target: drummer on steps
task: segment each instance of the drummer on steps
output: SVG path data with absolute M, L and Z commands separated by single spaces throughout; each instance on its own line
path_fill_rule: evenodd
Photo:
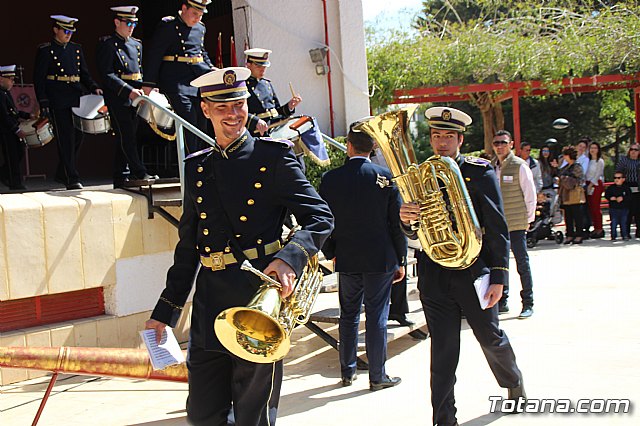
M 52 15 L 54 36 L 53 41 L 39 45 L 35 62 L 34 85 L 42 116 L 50 118 L 53 123 L 55 138 L 58 144 L 59 162 L 55 178 L 59 182 L 65 184 L 67 189 L 83 189 L 76 166 L 76 156 L 82 141 L 82 134 L 73 127 L 72 108 L 79 106 L 80 97 L 83 93 L 83 86 L 95 94 L 102 95 L 102 91 L 89 74 L 83 53 L 81 45 L 70 41 L 73 34 L 76 30 L 75 25 L 78 19 L 62 15 Z
M 119 6 L 110 8 L 115 14 L 114 18 L 115 32 L 111 35 L 100 38 L 97 49 L 97 65 L 104 84 L 104 99 L 109 111 L 112 128 L 115 131 L 118 143 L 115 152 L 113 175 L 113 182 L 114 188 L 132 185 L 136 185 L 153 183 L 159 176 L 153 176 L 148 173 L 139 156 L 136 135 L 137 119 L 136 110 L 132 106 L 132 101 L 144 93 L 141 89 L 142 83 L 142 42 L 131 36 L 138 22 L 136 14 L 139 8 L 135 6 Z
M 22 182 L 22 177 L 20 167 L 24 154 L 24 145 L 20 140 L 26 136 L 24 132 L 19 126 L 19 118 L 27 119 L 31 117 L 28 113 L 18 111 L 11 95 L 10 91 L 14 84 L 16 64 L 7 66 L 0 66 L 0 145 L 2 149 L 3 158 L 3 163 L 0 167 L 0 178 L 2 182 L 12 190 L 22 190 L 26 189 Z
M 292 97 L 286 105 L 281 105 L 270 80 L 264 77 L 267 68 L 270 66 L 269 55 L 272 51 L 260 48 L 254 48 L 243 51 L 247 55 L 246 64 L 247 68 L 251 71 L 251 75 L 247 81 L 247 85 L 250 95 L 248 102 L 249 112 L 270 124 L 288 117 L 295 113 L 295 107 L 303 100 L 299 95 L 292 93 Z M 254 136 L 258 133 L 251 129 Z

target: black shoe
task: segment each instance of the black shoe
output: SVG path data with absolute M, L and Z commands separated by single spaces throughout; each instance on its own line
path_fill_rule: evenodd
M 84 188 L 81 182 L 74 182 L 66 185 L 66 189 L 69 190 L 80 190 Z
M 154 181 L 160 178 L 156 175 L 151 175 L 147 173 L 146 173 L 142 175 L 132 175 L 128 178 L 133 181 L 135 180 L 146 181 Z
M 517 387 L 508 389 L 508 395 L 507 399 L 503 400 L 502 404 L 501 412 L 508 414 L 518 414 L 524 412 L 527 398 L 522 382 L 521 385 Z M 513 408 L 510 410 L 505 410 L 504 405 L 506 401 L 513 401 Z
M 583 238 L 578 237 L 572 241 L 572 244 L 574 244 L 578 245 L 583 243 Z
M 417 329 L 412 331 L 408 334 L 413 338 L 419 340 L 424 340 L 428 339 L 429 335 L 430 334 L 426 333 L 419 329 Z
M 402 326 L 406 326 L 409 327 L 415 325 L 415 323 L 414 322 L 409 320 L 405 315 L 399 316 L 393 315 L 389 315 L 388 320 L 391 321 L 395 321 Z
M 509 312 L 509 308 L 507 303 L 505 302 L 499 302 L 499 306 L 498 310 L 500 314 Z
M 160 178 L 156 175 L 145 174 L 141 176 L 130 176 L 128 180 L 125 184 L 125 186 L 142 186 L 154 184 L 156 179 Z
M 401 378 L 397 377 L 390 377 L 386 374 L 380 382 L 376 382 L 370 381 L 370 391 L 376 391 L 396 386 L 401 383 Z
M 518 318 L 521 319 L 525 319 L 531 317 L 533 313 L 533 308 L 528 306 L 524 306 Z
M 572 237 L 570 237 L 566 239 L 565 240 L 563 244 L 566 245 L 571 244 L 574 240 L 574 238 Z
M 342 377 L 341 382 L 341 383 L 343 387 L 351 386 L 354 380 L 355 381 L 357 378 L 357 374 L 355 373 L 350 377 Z
M 605 231 L 603 230 L 597 230 L 599 231 L 595 231 L 591 232 L 590 237 L 590 238 L 595 239 L 599 239 L 604 237 L 605 235 Z

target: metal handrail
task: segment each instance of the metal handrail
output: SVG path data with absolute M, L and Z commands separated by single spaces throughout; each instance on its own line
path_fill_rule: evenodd
M 176 135 L 176 146 L 178 157 L 178 165 L 182 198 L 184 199 L 184 162 L 185 158 L 184 139 L 183 129 L 188 130 L 204 141 L 212 146 L 218 146 L 215 140 L 181 117 L 171 110 L 160 104 L 146 95 L 141 95 L 132 101 L 132 106 L 136 108 L 141 101 L 148 102 L 174 119 Z
M 343 144 L 328 136 L 323 133 L 321 133 L 322 136 L 325 141 L 343 152 L 346 152 L 346 146 Z
M 176 147 L 178 155 L 180 184 L 182 197 L 184 200 L 184 161 L 185 157 L 184 146 L 184 139 L 183 128 L 190 131 L 204 141 L 213 146 L 218 146 L 215 140 L 181 117 L 171 110 L 160 104 L 146 95 L 141 95 L 132 101 L 132 106 L 136 108 L 141 101 L 148 102 L 174 119 L 176 130 Z M 346 146 L 321 132 L 323 139 L 329 144 L 346 153 Z

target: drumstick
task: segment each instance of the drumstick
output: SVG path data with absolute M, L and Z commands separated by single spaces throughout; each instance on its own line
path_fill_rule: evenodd
M 296 94 L 293 87 L 291 82 L 289 82 L 290 92 L 291 90 L 292 97 L 296 97 Z

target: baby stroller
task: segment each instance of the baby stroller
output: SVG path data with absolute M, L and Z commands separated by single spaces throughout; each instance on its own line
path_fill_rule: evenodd
M 564 234 L 560 231 L 553 231 L 553 225 L 558 223 L 555 219 L 555 211 L 557 208 L 558 197 L 555 191 L 545 192 L 539 194 L 534 221 L 527 231 L 527 238 L 526 240 L 528 248 L 534 248 L 539 240 L 546 239 L 553 240 L 558 244 L 562 244 L 564 240 Z

